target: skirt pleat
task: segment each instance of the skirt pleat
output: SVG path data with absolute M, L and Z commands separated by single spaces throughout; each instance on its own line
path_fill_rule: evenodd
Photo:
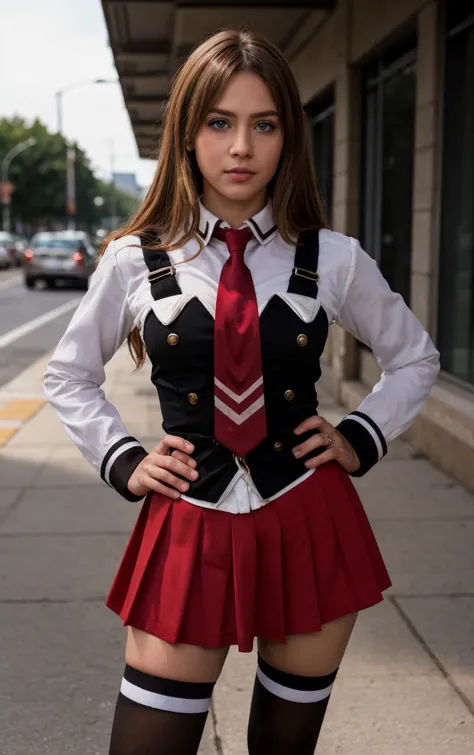
M 318 468 L 314 474 L 275 500 L 248 514 L 233 514 L 150 493 L 145 500 L 106 602 L 122 618 L 124 625 L 130 625 L 173 643 L 186 643 L 211 648 L 237 645 L 243 653 L 252 650 L 255 636 L 284 643 L 288 635 L 320 631 L 324 623 L 371 606 L 383 600 L 382 592 L 390 586 L 391 582 L 364 509 L 350 478 L 336 462 L 330 462 Z

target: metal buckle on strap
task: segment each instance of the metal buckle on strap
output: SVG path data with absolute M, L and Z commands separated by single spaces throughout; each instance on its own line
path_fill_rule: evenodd
M 293 270 L 293 274 L 297 276 L 305 278 L 310 280 L 316 282 L 318 281 L 320 277 L 318 272 L 299 267 L 295 267 Z
M 155 282 L 160 280 L 166 277 L 175 275 L 175 267 L 172 265 L 153 271 L 149 273 L 148 278 L 149 282 Z

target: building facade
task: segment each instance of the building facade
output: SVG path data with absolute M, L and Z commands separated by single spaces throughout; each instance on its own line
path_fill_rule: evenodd
M 431 335 L 441 352 L 442 372 L 426 406 L 407 437 L 436 464 L 474 490 L 474 5 L 453 0 L 400 0 L 394 4 L 377 0 L 342 0 L 310 38 L 302 38 L 296 54 L 288 53 L 306 106 L 320 186 L 333 229 L 360 238 L 362 245 L 376 260 L 393 289 L 401 294 Z M 373 353 L 335 326 L 326 353 L 326 384 L 337 398 L 352 409 L 381 376 Z

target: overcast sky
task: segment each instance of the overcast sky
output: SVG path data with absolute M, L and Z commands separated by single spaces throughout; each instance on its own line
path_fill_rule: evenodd
M 97 78 L 116 79 L 117 75 L 110 48 L 100 0 L 0 0 L 0 117 L 23 116 L 30 121 L 37 117 L 53 131 L 57 128 L 55 92 L 71 84 Z M 66 138 L 77 141 L 86 152 L 101 177 L 110 179 L 111 153 L 115 152 L 115 171 L 136 172 L 139 185 L 149 185 L 154 171 L 154 161 L 140 160 L 119 84 L 83 86 L 63 96 L 63 128 Z

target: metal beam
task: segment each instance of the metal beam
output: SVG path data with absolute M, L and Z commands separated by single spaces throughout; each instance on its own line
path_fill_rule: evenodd
M 290 0 L 231 0 L 228 2 L 225 0 L 175 0 L 175 4 L 180 8 L 213 8 L 218 9 L 239 8 L 248 8 L 283 9 L 287 8 L 293 10 L 308 9 L 319 10 L 324 9 L 331 10 L 335 8 L 336 0 L 296 0 L 293 2 Z
M 154 104 L 158 106 L 164 106 L 166 100 L 163 96 L 145 95 L 131 95 L 126 97 L 127 103 L 131 106 L 143 104 Z
M 116 53 L 120 56 L 132 56 L 141 57 L 145 56 L 149 57 L 155 55 L 168 55 L 171 51 L 171 41 L 166 39 L 160 39 L 155 42 L 145 41 L 136 41 L 132 43 L 121 43 L 117 41 L 115 44 Z

